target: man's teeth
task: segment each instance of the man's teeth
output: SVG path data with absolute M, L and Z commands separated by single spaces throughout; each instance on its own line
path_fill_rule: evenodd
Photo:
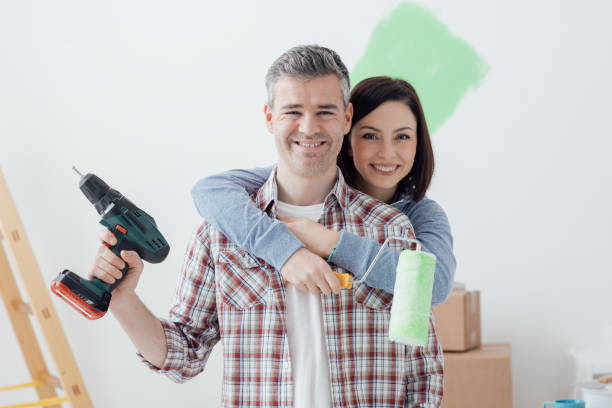
M 395 170 L 396 168 L 396 166 L 390 167 L 385 167 L 376 165 L 372 165 L 378 170 L 384 172 L 391 172 Z
M 317 143 L 311 143 L 313 144 L 301 142 L 297 142 L 299 145 L 304 147 L 311 148 L 317 147 L 321 145 L 322 144 L 321 142 Z

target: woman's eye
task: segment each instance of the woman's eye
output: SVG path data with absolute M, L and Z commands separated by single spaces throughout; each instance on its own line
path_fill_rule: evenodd
M 411 136 L 407 134 L 399 134 L 398 136 L 397 134 L 397 139 L 402 140 L 410 140 L 411 138 Z
M 362 138 L 371 140 L 376 139 L 376 135 L 372 133 L 366 133 L 362 135 Z

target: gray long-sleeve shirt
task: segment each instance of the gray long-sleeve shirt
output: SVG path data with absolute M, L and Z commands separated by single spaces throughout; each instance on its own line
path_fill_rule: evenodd
M 280 270 L 291 255 L 304 245 L 293 235 L 285 224 L 269 217 L 257 208 L 250 199 L 250 194 L 262 186 L 268 178 L 273 167 L 245 170 L 232 170 L 198 180 L 191 193 L 197 209 L 201 216 L 217 228 L 236 244 Z M 447 216 L 441 207 L 433 200 L 426 197 L 418 202 L 413 202 L 409 195 L 404 195 L 392 205 L 406 214 L 412 223 L 416 237 L 421 242 L 421 250 L 436 255 L 436 266 L 432 296 L 432 305 L 441 304 L 447 297 L 451 290 L 456 264 L 453 252 L 453 241 Z M 344 231 L 330 261 L 353 273 L 356 279 L 361 279 L 382 245 L 371 239 Z M 370 286 L 381 289 L 393 294 L 399 252 L 387 247 L 364 282 Z

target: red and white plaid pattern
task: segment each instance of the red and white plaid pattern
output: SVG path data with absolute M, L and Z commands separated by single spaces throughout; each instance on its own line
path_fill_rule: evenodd
M 224 363 L 222 402 L 226 407 L 291 407 L 293 403 L 291 360 L 286 333 L 285 310 L 285 283 L 279 271 L 238 247 L 212 226 L 206 222 L 195 231 L 189 246 L 169 320 L 161 320 L 167 336 L 168 356 L 160 372 L 181 383 L 201 372 L 214 345 L 221 339 L 223 343 Z M 388 341 L 388 329 L 392 294 L 360 284 L 337 295 L 321 295 L 325 335 L 330 365 L 332 400 L 335 407 L 440 407 L 443 389 L 443 355 L 434 330 L 433 313 L 430 319 L 429 341 L 425 347 L 410 347 Z M 368 236 L 382 243 L 387 236 L 414 237 L 411 224 L 404 214 L 349 187 L 338 172 L 338 181 L 325 200 L 323 224 L 329 228 Z M 276 216 L 276 181 L 274 171 L 270 178 L 253 197 L 257 205 L 272 217 Z M 390 244 L 399 249 L 406 243 L 395 241 Z

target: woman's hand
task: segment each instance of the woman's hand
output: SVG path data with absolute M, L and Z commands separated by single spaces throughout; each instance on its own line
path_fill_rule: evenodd
M 283 221 L 294 235 L 305 245 L 307 249 L 321 257 L 327 259 L 340 239 L 340 232 L 327 229 L 322 225 L 309 219 L 304 218 L 286 217 L 278 217 L 279 220 Z

